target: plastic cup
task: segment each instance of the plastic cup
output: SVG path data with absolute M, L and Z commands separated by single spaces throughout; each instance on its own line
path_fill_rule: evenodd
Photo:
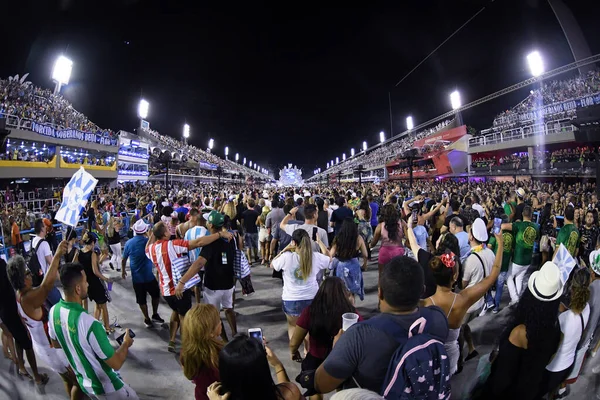
M 345 331 L 358 322 L 358 320 L 359 316 L 355 313 L 346 313 L 342 315 L 342 330 Z
M 112 291 L 113 282 L 109 282 L 108 281 L 107 286 L 108 291 Z

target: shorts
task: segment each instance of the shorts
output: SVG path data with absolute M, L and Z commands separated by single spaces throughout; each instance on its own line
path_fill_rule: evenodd
M 246 233 L 244 237 L 244 241 L 245 247 L 246 249 L 253 248 L 258 248 L 258 233 Z
M 224 309 L 233 309 L 233 295 L 235 287 L 225 290 L 212 290 L 204 286 L 204 299 L 206 304 L 210 304 L 214 306 L 219 310 Z
M 479 316 L 483 307 L 481 307 L 476 310 L 472 312 L 467 312 L 464 317 L 463 320 L 462 325 L 465 325 L 472 321 Z
M 266 228 L 260 228 L 258 239 L 260 243 L 267 241 L 269 236 L 268 231 Z
M 148 282 L 138 283 L 133 283 L 133 286 L 136 298 L 136 303 L 139 305 L 147 305 L 147 294 L 149 294 L 152 299 L 156 299 L 160 297 L 160 293 L 159 286 L 156 280 L 154 279 Z
M 586 359 L 586 355 L 589 345 L 588 346 L 584 346 L 577 351 L 573 365 L 572 370 L 569 375 L 566 379 L 566 384 L 572 384 L 576 382 L 581 371 L 583 365 Z
M 391 261 L 394 257 L 401 256 L 405 256 L 405 248 L 400 246 L 381 246 L 379 250 L 378 260 L 378 264 L 385 265 Z
M 310 306 L 313 300 L 303 300 L 289 301 L 283 300 L 282 311 L 287 315 L 294 317 L 298 317 L 306 307 Z
M 59 374 L 64 374 L 68 372 L 70 366 L 68 362 L 65 354 L 62 349 L 51 348 L 49 344 L 43 345 L 33 342 L 33 348 L 37 361 L 41 360 L 47 364 L 53 371 Z
M 139 398 L 134 390 L 128 385 L 124 384 L 122 388 L 114 392 L 108 393 L 101 395 L 88 395 L 91 399 L 98 400 L 139 400 Z
M 178 299 L 175 295 L 169 296 L 165 296 L 164 298 L 167 303 L 171 309 L 179 314 L 179 315 L 184 316 L 190 310 L 192 305 L 191 298 L 192 297 L 191 290 L 184 291 L 181 299 Z

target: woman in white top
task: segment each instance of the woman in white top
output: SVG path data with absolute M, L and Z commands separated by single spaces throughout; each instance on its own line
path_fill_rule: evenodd
M 589 320 L 590 314 L 590 307 L 588 303 L 590 295 L 589 285 L 590 279 L 590 274 L 587 269 L 581 268 L 574 272 L 571 280 L 570 303 L 570 307 L 568 310 L 562 302 L 560 308 L 561 314 L 558 316 L 562 335 L 560 343 L 554 357 L 546 367 L 542 383 L 542 391 L 539 396 L 548 393 L 551 395 L 547 398 L 553 398 L 554 394 L 558 389 L 560 394 L 567 390 L 565 380 L 569 375 L 573 366 L 578 344 L 582 337 Z
M 292 233 L 292 242 L 272 260 L 272 267 L 277 271 L 283 271 L 283 290 L 282 294 L 283 308 L 287 321 L 289 338 L 292 339 L 297 320 L 303 310 L 310 305 L 318 290 L 317 274 L 321 271 L 328 268 L 330 261 L 330 257 L 317 252 L 313 252 L 310 237 L 304 229 L 298 229 Z M 305 350 L 308 349 L 305 340 Z

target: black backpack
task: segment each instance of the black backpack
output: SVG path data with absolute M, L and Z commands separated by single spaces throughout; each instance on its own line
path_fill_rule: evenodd
M 34 287 L 40 286 L 42 282 L 44 277 L 44 273 L 42 269 L 37 256 L 37 252 L 41 244 L 47 240 L 45 239 L 41 239 L 38 243 L 31 251 L 31 256 L 28 263 L 29 270 L 31 271 L 33 284 Z

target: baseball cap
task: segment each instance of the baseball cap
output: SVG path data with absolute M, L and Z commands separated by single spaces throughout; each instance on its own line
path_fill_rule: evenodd
M 224 215 L 214 210 L 213 210 L 209 213 L 207 213 L 203 214 L 203 218 L 209 223 L 213 225 L 218 227 L 223 226 L 224 222 Z
M 472 232 L 473 237 L 480 242 L 486 242 L 488 239 L 488 235 L 487 228 L 484 222 L 481 218 L 477 218 L 473 223 L 471 232 Z

